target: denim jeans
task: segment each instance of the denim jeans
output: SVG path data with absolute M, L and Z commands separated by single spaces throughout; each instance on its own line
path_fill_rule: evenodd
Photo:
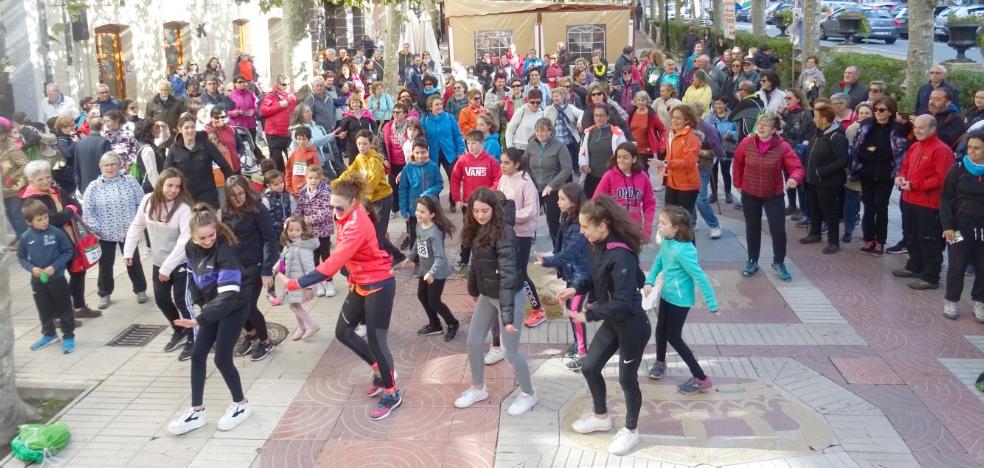
M 711 170 L 702 168 L 699 170 L 700 178 L 700 191 L 696 203 L 696 207 L 695 211 L 699 211 L 700 215 L 710 228 L 720 228 L 720 223 L 711 205 L 708 200 L 708 187 L 710 182 Z M 692 225 L 696 227 L 696 213 L 692 212 Z
M 27 230 L 27 224 L 21 212 L 22 204 L 22 200 L 16 196 L 11 197 L 6 197 L 3 199 L 6 216 L 12 227 L 17 238 L 19 239 L 22 234 Z M 7 241 L 4 239 L 0 239 L 3 243 Z

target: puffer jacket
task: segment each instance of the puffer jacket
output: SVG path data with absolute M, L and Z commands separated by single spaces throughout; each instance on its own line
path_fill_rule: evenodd
M 8 198 L 17 197 L 19 191 L 27 185 L 27 180 L 23 170 L 28 162 L 27 157 L 11 140 L 0 142 L 0 174 L 2 178 L 0 185 L 3 198 Z
M 331 188 L 328 183 L 322 182 L 314 193 L 311 193 L 309 187 L 305 185 L 301 190 L 297 198 L 297 204 L 293 214 L 303 216 L 307 221 L 311 227 L 315 236 L 320 238 L 329 237 L 334 234 L 335 226 L 333 210 L 330 205 Z
M 533 175 L 538 184 L 538 188 L 541 192 L 545 187 L 549 186 L 555 191 L 571 179 L 572 172 L 570 155 L 566 146 L 559 142 L 556 138 L 552 137 L 546 143 L 542 143 L 534 137 L 530 139 L 524 155 L 526 159 L 529 170 Z
M 783 122 L 782 133 L 783 138 L 794 148 L 798 145 L 802 145 L 804 141 L 810 141 L 814 136 L 816 129 L 813 120 L 812 112 L 798 106 L 794 109 L 785 111 L 781 114 Z
M 940 221 L 944 230 L 953 230 L 960 229 L 966 238 L 970 238 L 970 229 L 975 232 L 974 240 L 979 240 L 983 234 L 976 234 L 984 228 L 984 176 L 971 174 L 968 170 L 969 157 L 965 156 L 962 160 L 951 167 L 945 179 L 940 198 Z
M 192 281 L 188 282 L 189 293 L 193 302 L 202 308 L 196 319 L 201 324 L 217 323 L 228 316 L 242 311 L 248 300 L 239 293 L 243 282 L 242 273 L 242 266 L 238 258 L 235 247 L 228 244 L 223 237 L 219 236 L 214 245 L 207 249 L 200 247 L 192 241 L 187 242 L 185 249 L 189 269 L 192 275 Z
M 228 96 L 234 104 L 234 108 L 228 112 L 230 125 L 247 129 L 255 129 L 257 125 L 257 117 L 256 113 L 257 107 L 257 98 L 249 89 L 234 89 Z M 254 113 L 251 115 L 246 115 L 250 110 Z
M 906 178 L 911 184 L 911 190 L 902 191 L 902 200 L 908 203 L 936 210 L 940 205 L 940 196 L 944 180 L 954 161 L 953 153 L 947 145 L 934 134 L 923 140 L 913 143 L 909 148 L 898 175 Z
M 465 153 L 465 145 L 457 120 L 447 111 L 435 116 L 432 112 L 428 112 L 419 119 L 429 147 L 430 158 L 438 163 L 443 159 L 453 165 L 458 157 Z
M 804 181 L 805 172 L 799 159 L 791 147 L 778 134 L 774 134 L 768 143 L 764 154 L 759 151 L 758 144 L 760 140 L 757 134 L 752 134 L 740 141 L 736 151 L 732 167 L 734 187 L 752 196 L 765 199 L 770 198 L 784 194 L 785 186 L 784 174 L 800 183 Z
M 290 242 L 282 248 L 279 261 L 283 262 L 284 274 L 289 278 L 299 278 L 315 269 L 314 258 L 313 252 L 320 246 L 319 242 L 317 238 L 302 238 L 298 240 Z
M 847 138 L 839 125 L 832 124 L 824 131 L 816 135 L 810 146 L 806 175 L 806 183 L 822 187 L 841 187 L 846 181 L 846 173 L 844 169 L 848 166 L 848 145 Z
M 289 137 L 289 121 L 294 112 L 297 101 L 294 94 L 274 89 L 265 95 L 260 106 L 260 113 L 264 120 L 264 133 L 271 136 Z M 287 107 L 280 107 L 280 100 L 287 101 Z
M 668 137 L 666 162 L 666 185 L 674 190 L 687 191 L 700 190 L 700 177 L 697 163 L 701 146 L 701 142 L 695 131 L 688 126 L 677 133 L 669 133 Z
M 558 235 L 554 242 L 553 256 L 543 258 L 542 264 L 543 268 L 556 268 L 558 272 L 558 277 L 567 282 L 568 286 L 572 286 L 588 279 L 590 275 L 588 264 L 588 241 L 581 232 L 577 217 L 571 216 L 562 219 Z
M 218 195 L 212 170 L 213 164 L 218 166 L 226 178 L 231 177 L 233 173 L 232 168 L 216 147 L 209 141 L 205 132 L 196 132 L 194 147 L 188 149 L 183 140 L 179 135 L 170 147 L 164 163 L 164 168 L 176 167 L 186 176 L 186 183 L 190 194 L 196 202 L 203 201 L 218 206 Z
M 514 312 L 514 296 L 521 286 L 521 281 L 516 263 L 516 237 L 513 231 L 513 226 L 508 222 L 503 224 L 502 232 L 498 240 L 492 244 L 486 245 L 473 241 L 471 247 L 471 267 L 468 274 L 468 292 L 473 298 L 482 295 L 500 301 L 500 317 L 503 324 L 513 324 Z
M 416 200 L 422 196 L 430 196 L 437 199 L 443 188 L 443 182 L 437 162 L 429 160 L 423 163 L 413 162 L 408 163 L 401 172 L 401 182 L 399 186 L 399 203 L 401 214 L 406 218 L 413 216 L 416 208 Z
M 640 289 L 643 285 L 645 278 L 640 268 L 638 254 L 629 249 L 620 239 L 611 234 L 602 241 L 589 247 L 589 270 L 592 274 L 582 281 L 577 282 L 573 286 L 578 294 L 588 294 L 589 305 L 586 312 L 588 321 L 607 320 L 618 322 L 625 322 L 638 316 L 644 316 Z

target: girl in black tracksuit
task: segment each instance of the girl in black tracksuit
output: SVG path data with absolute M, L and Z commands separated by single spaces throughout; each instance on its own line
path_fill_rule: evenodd
M 581 228 L 590 244 L 589 261 L 591 276 L 580 280 L 558 294 L 558 301 L 568 300 L 576 294 L 586 294 L 586 312 L 568 311 L 572 319 L 580 322 L 603 320 L 590 345 L 582 369 L 593 400 L 594 413 L 573 423 L 572 427 L 576 432 L 585 433 L 612 429 L 614 419 L 607 413 L 606 390 L 602 370 L 607 362 L 617 351 L 620 355 L 619 379 L 625 398 L 625 427 L 619 430 L 608 449 L 610 453 L 617 455 L 627 454 L 639 439 L 636 428 L 641 404 L 641 394 L 637 375 L 644 349 L 651 334 L 651 325 L 642 307 L 640 290 L 645 280 L 640 268 L 639 255 L 644 238 L 637 224 L 629 218 L 624 208 L 606 196 L 600 196 L 584 204 L 580 212 Z

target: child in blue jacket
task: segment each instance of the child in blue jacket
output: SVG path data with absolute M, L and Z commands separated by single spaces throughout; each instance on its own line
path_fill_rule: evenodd
M 406 220 L 408 237 L 401 245 L 401 249 L 405 250 L 414 245 L 416 237 L 416 221 L 415 212 L 417 199 L 422 196 L 430 196 L 437 199 L 443 188 L 443 181 L 437 163 L 429 159 L 429 148 L 426 140 L 418 139 L 412 144 L 412 153 L 409 161 L 400 173 L 399 192 L 399 204 L 401 213 Z
M 658 255 L 646 277 L 643 289 L 646 296 L 652 293 L 657 277 L 662 273 L 663 277 L 658 310 L 658 319 L 655 335 L 657 350 L 656 362 L 648 374 L 651 379 L 661 379 L 666 373 L 666 347 L 668 342 L 689 367 L 693 377 L 678 387 L 680 392 L 687 395 L 706 392 L 712 388 L 711 380 L 704 373 L 690 349 L 682 338 L 682 331 L 688 312 L 695 302 L 695 283 L 700 288 L 706 305 L 713 314 L 717 314 L 719 309 L 714 292 L 706 274 L 699 265 L 689 211 L 676 206 L 666 206 L 659 215 L 658 230 L 663 239 Z
M 20 265 L 32 274 L 31 285 L 35 302 L 41 322 L 43 336 L 30 347 L 33 352 L 59 340 L 54 325 L 54 320 L 59 318 L 64 338 L 63 353 L 68 354 L 75 350 L 73 309 L 70 302 L 71 292 L 65 276 L 65 269 L 73 257 L 74 247 L 67 234 L 61 229 L 49 225 L 48 208 L 40 200 L 30 199 L 23 204 L 22 213 L 29 226 L 20 238 L 17 255 Z

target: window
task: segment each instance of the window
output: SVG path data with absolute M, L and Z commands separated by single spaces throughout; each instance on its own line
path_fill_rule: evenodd
M 184 50 L 182 32 L 186 24 L 178 22 L 174 22 L 164 24 L 164 45 L 168 76 L 174 73 L 178 65 L 184 64 L 183 54 Z
M 119 99 L 126 99 L 124 67 L 122 57 L 120 33 L 121 28 L 116 26 L 103 26 L 96 29 L 96 44 L 99 82 L 109 86 L 111 95 Z
M 247 24 L 248 20 L 237 20 L 233 22 L 233 28 L 234 42 L 237 54 L 248 53 L 248 39 Z
M 475 43 L 475 54 L 476 58 L 482 57 L 484 53 L 488 53 L 493 57 L 498 57 L 509 52 L 510 46 L 513 42 L 512 37 L 512 30 L 494 30 L 490 31 L 477 31 L 474 33 Z
M 602 24 L 598 25 L 584 25 L 568 26 L 567 31 L 567 39 L 568 49 L 573 59 L 581 57 L 590 63 L 592 51 L 596 49 L 606 51 L 606 34 L 605 25 Z

